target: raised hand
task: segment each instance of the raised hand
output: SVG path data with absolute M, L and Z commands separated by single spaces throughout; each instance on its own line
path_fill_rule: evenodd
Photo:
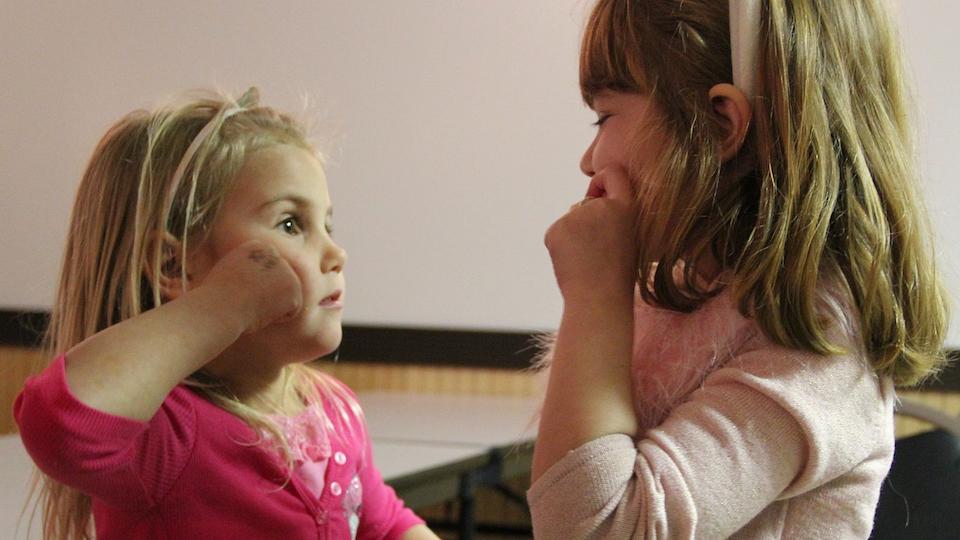
M 586 199 L 575 205 L 549 228 L 545 236 L 545 243 L 552 259 L 556 280 L 566 302 L 590 299 L 599 300 L 615 295 L 632 294 L 637 274 L 637 240 L 635 230 L 636 206 L 629 180 L 624 172 L 619 170 L 604 170 L 593 176 Z
M 247 322 L 246 333 L 251 333 L 270 325 L 288 320 L 299 312 L 303 303 L 301 283 L 290 264 L 280 256 L 275 248 L 267 242 L 256 240 L 244 243 L 223 256 L 214 266 L 201 285 L 220 288 L 223 298 L 239 301 L 239 307 Z

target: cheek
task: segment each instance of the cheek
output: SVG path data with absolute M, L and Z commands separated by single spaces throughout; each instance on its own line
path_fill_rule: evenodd
M 598 170 L 612 166 L 617 166 L 623 168 L 627 161 L 627 141 L 616 132 L 609 132 L 604 134 L 597 144 L 594 157 L 594 162 Z
M 317 275 L 319 271 L 318 265 L 313 263 L 308 256 L 296 251 L 288 250 L 281 250 L 281 255 L 289 264 L 299 279 L 305 295 L 311 293 L 313 285 L 317 280 Z

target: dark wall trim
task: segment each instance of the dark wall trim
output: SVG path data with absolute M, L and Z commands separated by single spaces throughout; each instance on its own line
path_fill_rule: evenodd
M 536 355 L 535 335 L 528 333 L 494 332 L 484 331 L 345 325 L 339 355 L 340 360 L 370 361 L 396 363 L 522 369 L 530 367 Z
M 0 310 L 0 345 L 28 347 L 39 346 L 49 319 L 48 313 L 39 311 L 26 311 Z
M 534 335 L 529 333 L 497 332 L 461 330 L 345 325 L 343 338 L 339 353 L 340 361 L 365 361 L 396 364 L 416 364 L 521 369 L 530 367 L 537 351 Z M 31 347 L 39 345 L 42 333 L 47 324 L 49 314 L 42 312 L 0 310 L 0 345 Z
M 362 361 L 383 363 L 518 369 L 530 368 L 538 350 L 535 334 L 518 332 L 491 332 L 485 331 L 345 325 L 343 341 L 339 353 L 339 361 Z M 48 320 L 48 313 L 42 312 L 0 310 L 0 345 L 31 347 L 37 345 Z M 960 391 L 960 350 L 950 351 L 951 365 L 935 379 L 925 383 L 921 389 L 935 391 Z

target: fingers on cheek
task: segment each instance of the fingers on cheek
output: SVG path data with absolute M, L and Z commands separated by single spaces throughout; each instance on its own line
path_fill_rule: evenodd
M 627 199 L 633 197 L 633 190 L 631 182 L 625 171 L 618 168 L 616 169 L 606 169 L 597 175 L 596 185 L 603 191 L 603 195 L 615 199 Z M 595 189 L 592 183 L 591 189 Z

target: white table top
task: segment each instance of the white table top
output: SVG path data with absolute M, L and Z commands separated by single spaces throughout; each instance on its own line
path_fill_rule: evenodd
M 0 440 L 0 531 L 0 537 L 19 540 L 28 538 L 32 540 L 41 538 L 39 527 L 39 518 L 36 519 L 29 538 L 26 534 L 29 522 L 29 509 L 21 521 L 20 517 L 29 489 L 29 484 L 34 467 L 21 442 L 18 435 L 1 435 Z M 18 519 L 21 523 L 17 531 Z
M 532 398 L 416 394 L 393 392 L 362 392 L 358 397 L 365 414 L 370 434 L 375 441 L 383 440 L 436 443 L 492 448 L 503 447 L 534 440 L 537 428 L 536 417 L 539 410 L 540 400 Z
M 397 441 L 372 440 L 374 461 L 385 481 L 389 481 L 412 474 L 420 473 L 484 455 L 483 452 L 474 447 Z

